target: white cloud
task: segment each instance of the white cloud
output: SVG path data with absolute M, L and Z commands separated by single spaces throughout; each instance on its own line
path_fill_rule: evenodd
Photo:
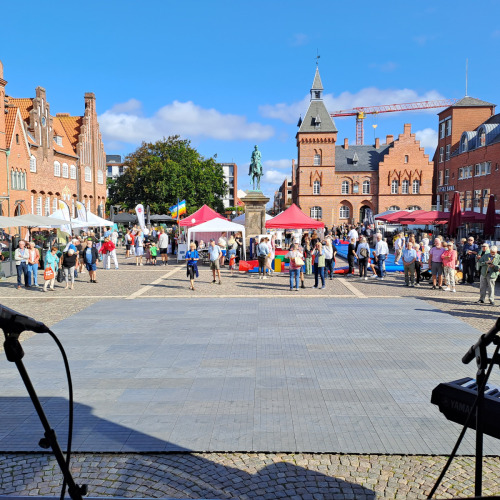
M 292 160 L 286 159 L 282 159 L 278 160 L 267 160 L 263 162 L 263 166 L 265 170 L 267 168 L 272 169 L 284 170 L 288 169 L 291 171 Z
M 291 43 L 292 46 L 302 46 L 308 43 L 309 39 L 307 35 L 303 33 L 297 33 L 293 35 L 293 37 Z
M 378 69 L 379 71 L 384 72 L 392 72 L 397 69 L 399 65 L 397 63 L 390 61 L 383 63 L 373 63 L 368 66 L 371 68 Z
M 437 130 L 430 128 L 426 128 L 415 133 L 417 139 L 420 143 L 421 147 L 423 147 L 428 150 L 433 150 L 437 147 L 438 139 L 438 134 Z
M 124 103 L 119 103 L 99 116 L 100 129 L 105 141 L 117 141 L 135 144 L 145 140 L 150 141 L 157 140 L 163 137 L 176 134 L 190 138 L 208 138 L 220 140 L 267 140 L 275 134 L 272 126 L 248 122 L 245 116 L 232 114 L 224 114 L 214 109 L 205 109 L 195 104 L 191 101 L 185 102 L 175 101 L 159 109 L 153 116 L 147 117 L 142 116 L 142 106 L 139 101 L 132 99 Z
M 279 185 L 275 187 L 277 187 L 281 184 L 287 176 L 283 171 L 269 169 L 264 171 L 263 182 L 271 184 L 276 184 Z
M 437 90 L 431 90 L 421 94 L 412 89 L 380 89 L 373 87 L 363 88 L 358 93 L 343 92 L 337 96 L 333 94 L 324 94 L 324 101 L 327 108 L 330 112 L 352 109 L 354 107 L 362 107 L 404 103 L 424 101 L 439 100 L 444 98 Z M 291 104 L 281 103 L 273 105 L 265 105 L 259 106 L 259 110 L 262 116 L 281 120 L 286 123 L 290 124 L 298 121 L 300 115 L 304 116 L 310 101 L 309 95 L 300 101 Z

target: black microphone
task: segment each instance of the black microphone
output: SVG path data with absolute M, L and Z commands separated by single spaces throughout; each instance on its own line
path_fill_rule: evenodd
M 0 304 L 0 327 L 4 332 L 6 334 L 19 334 L 26 330 L 33 331 L 37 333 L 46 333 L 50 331 L 48 327 L 43 323 L 4 306 Z

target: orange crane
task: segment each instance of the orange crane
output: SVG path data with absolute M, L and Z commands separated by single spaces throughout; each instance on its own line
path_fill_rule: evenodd
M 355 107 L 351 109 L 337 111 L 330 113 L 330 117 L 341 117 L 356 116 L 356 145 L 363 145 L 364 141 L 364 130 L 363 121 L 366 117 L 366 115 L 383 113 L 408 111 L 447 107 L 453 105 L 458 99 L 444 99 L 442 100 L 426 101 L 407 103 L 385 105 L 364 107 Z

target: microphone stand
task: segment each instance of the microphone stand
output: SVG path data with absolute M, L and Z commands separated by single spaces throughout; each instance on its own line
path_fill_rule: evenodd
M 20 343 L 19 338 L 21 331 L 13 324 L 11 328 L 7 327 L 3 327 L 5 338 L 4 347 L 6 355 L 8 361 L 14 362 L 19 372 L 37 413 L 44 429 L 44 436 L 39 443 L 40 447 L 47 449 L 51 447 L 63 475 L 64 479 L 68 485 L 68 490 L 70 497 L 74 500 L 82 500 L 83 495 L 87 494 L 87 485 L 78 486 L 75 482 L 69 469 L 69 464 L 66 463 L 63 453 L 58 442 L 55 431 L 51 428 L 22 360 L 24 352 Z

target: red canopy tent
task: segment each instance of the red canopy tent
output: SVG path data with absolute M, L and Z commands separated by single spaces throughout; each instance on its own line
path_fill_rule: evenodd
M 450 212 L 436 211 L 427 211 L 416 215 L 412 224 L 418 225 L 433 224 L 445 224 L 449 222 Z
M 406 215 L 403 215 L 397 219 L 402 224 L 410 224 L 414 223 L 415 218 L 419 215 L 426 212 L 427 211 L 421 210 L 415 210 L 410 212 L 409 213 L 408 211 Z
M 376 217 L 377 220 L 381 220 L 387 222 L 399 222 L 399 218 L 407 215 L 411 212 L 404 210 L 400 211 L 396 211 L 392 213 L 381 216 Z
M 480 223 L 484 223 L 486 216 L 485 214 L 479 212 L 469 211 L 465 211 L 463 212 L 462 213 L 462 222 L 475 223 L 475 222 Z
M 186 227 L 192 227 L 211 220 L 215 218 L 220 218 L 226 220 L 226 218 L 222 216 L 206 205 L 203 205 L 200 209 L 183 219 L 179 222 L 179 226 Z M 194 218 L 195 222 L 191 222 Z
M 289 208 L 280 214 L 266 222 L 265 226 L 266 228 L 283 229 L 315 229 L 324 228 L 324 223 L 316 220 L 303 213 L 296 204 L 292 204 Z

